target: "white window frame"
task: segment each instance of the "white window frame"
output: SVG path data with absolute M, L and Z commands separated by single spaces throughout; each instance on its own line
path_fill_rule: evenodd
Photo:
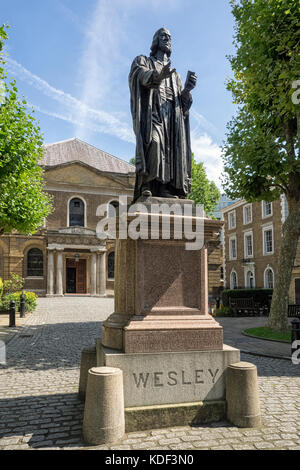
M 230 274 L 230 289 L 234 289 L 238 287 L 238 277 L 237 273 L 233 268 Z M 233 274 L 235 274 L 236 278 L 236 285 L 235 287 L 233 286 L 232 277 Z
M 296 277 L 295 277 L 293 282 L 294 294 L 294 302 L 296 305 L 296 280 L 300 279 L 300 277 L 298 276 Z
M 253 258 L 254 254 L 253 237 L 253 232 L 251 231 L 249 231 L 244 233 L 244 258 Z M 251 236 L 252 246 L 252 253 L 250 256 L 247 252 L 247 245 L 246 238 L 249 236 Z
M 254 270 L 253 270 L 248 267 L 249 268 L 245 269 L 245 287 L 246 289 L 255 288 L 256 283 L 255 280 L 255 274 Z M 253 277 L 253 287 L 248 286 L 248 274 L 250 271 Z
M 269 265 L 268 265 L 265 270 L 264 273 L 264 288 L 269 288 L 271 287 L 267 286 L 267 282 L 265 281 L 267 281 L 266 276 L 268 270 L 272 271 L 273 279 L 273 287 L 274 289 L 275 277 L 273 268 Z
M 237 258 L 237 239 L 236 234 L 229 237 L 229 260 L 236 260 Z M 234 240 L 235 240 L 235 256 L 232 255 L 231 241 Z
M 114 207 L 112 203 L 117 203 L 120 208 L 120 201 L 116 199 L 111 199 L 111 200 L 107 202 L 107 217 L 112 217 L 110 206 L 113 206 Z M 117 215 L 117 211 L 115 211 L 115 215 Z
M 263 255 L 266 256 L 275 254 L 274 253 L 274 232 L 273 225 L 268 225 L 270 226 L 263 227 L 262 232 L 263 251 Z M 267 232 L 268 231 L 272 231 L 272 251 L 268 252 L 266 251 L 265 236 L 265 232 Z
M 262 204 L 262 219 L 263 219 L 273 216 L 273 202 L 265 201 L 263 199 Z M 266 214 L 265 207 L 266 209 L 266 203 L 270 203 L 271 205 L 271 212 L 270 214 Z
M 87 204 L 85 199 L 80 195 L 74 195 L 70 197 L 67 202 L 67 227 L 71 227 L 70 224 L 70 213 L 69 209 L 70 201 L 73 199 L 79 199 L 83 202 L 84 206 L 84 226 L 81 228 L 86 228 L 87 226 Z
M 253 218 L 252 211 L 252 204 L 248 204 L 244 206 L 243 207 L 243 224 L 246 225 L 252 223 Z M 246 209 L 250 209 L 250 220 L 246 221 L 246 213 L 247 213 Z
M 228 229 L 230 230 L 236 228 L 236 210 L 235 210 L 228 212 Z M 231 225 L 231 215 L 234 215 L 234 225 Z

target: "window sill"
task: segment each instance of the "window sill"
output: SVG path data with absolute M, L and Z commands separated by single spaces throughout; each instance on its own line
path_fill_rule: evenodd
M 43 280 L 44 278 L 44 276 L 29 276 L 25 277 L 25 280 Z

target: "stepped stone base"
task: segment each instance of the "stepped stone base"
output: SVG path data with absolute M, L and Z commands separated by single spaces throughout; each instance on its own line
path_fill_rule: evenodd
M 155 429 L 165 428 L 175 426 L 197 425 L 220 421 L 226 418 L 226 400 L 217 401 L 192 403 L 186 403 L 171 405 L 152 406 L 142 407 L 125 408 L 125 433 Z

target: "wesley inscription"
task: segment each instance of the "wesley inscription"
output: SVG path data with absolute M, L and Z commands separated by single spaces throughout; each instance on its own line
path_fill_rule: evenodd
M 136 388 L 159 387 L 169 387 L 191 385 L 200 385 L 208 382 L 211 384 L 215 384 L 217 378 L 220 371 L 219 369 L 209 369 L 198 369 L 188 372 L 184 370 L 176 371 L 172 370 L 167 372 L 160 371 L 148 372 L 133 372 L 132 375 Z

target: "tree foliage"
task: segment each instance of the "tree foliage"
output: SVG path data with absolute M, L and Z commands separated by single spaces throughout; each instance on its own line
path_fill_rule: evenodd
M 8 83 L 5 71 L 5 59 L 2 51 L 4 43 L 7 38 L 6 28 L 4 24 L 0 29 L 0 79 L 3 91 L 0 97 L 0 233 L 9 232 L 15 229 L 23 233 L 33 233 L 42 224 L 43 220 L 51 211 L 51 198 L 44 192 L 43 171 L 37 164 L 42 156 L 42 136 L 34 118 L 28 111 L 25 99 L 19 99 L 15 80 Z
M 300 131 L 300 117 L 299 100 L 295 99 L 297 92 L 296 87 L 300 78 L 300 5 L 298 0 L 231 0 L 232 10 L 235 20 L 234 44 L 236 48 L 236 55 L 229 57 L 234 76 L 227 84 L 227 88 L 232 92 L 234 101 L 238 106 L 237 114 L 227 126 L 227 137 L 223 150 L 225 172 L 223 182 L 226 193 L 232 198 L 244 198 L 248 201 L 275 200 L 282 194 L 286 195 L 289 207 L 289 216 L 283 227 L 283 238 L 270 318 L 273 327 L 284 329 L 286 325 L 286 314 L 288 298 L 288 289 L 300 231 L 300 166 L 299 153 Z
M 188 198 L 192 200 L 197 204 L 202 204 L 207 215 L 212 216 L 215 208 L 220 198 L 220 192 L 216 185 L 213 181 L 209 181 L 207 177 L 203 163 L 197 163 L 193 155 L 192 162 L 192 176 L 191 191 Z

